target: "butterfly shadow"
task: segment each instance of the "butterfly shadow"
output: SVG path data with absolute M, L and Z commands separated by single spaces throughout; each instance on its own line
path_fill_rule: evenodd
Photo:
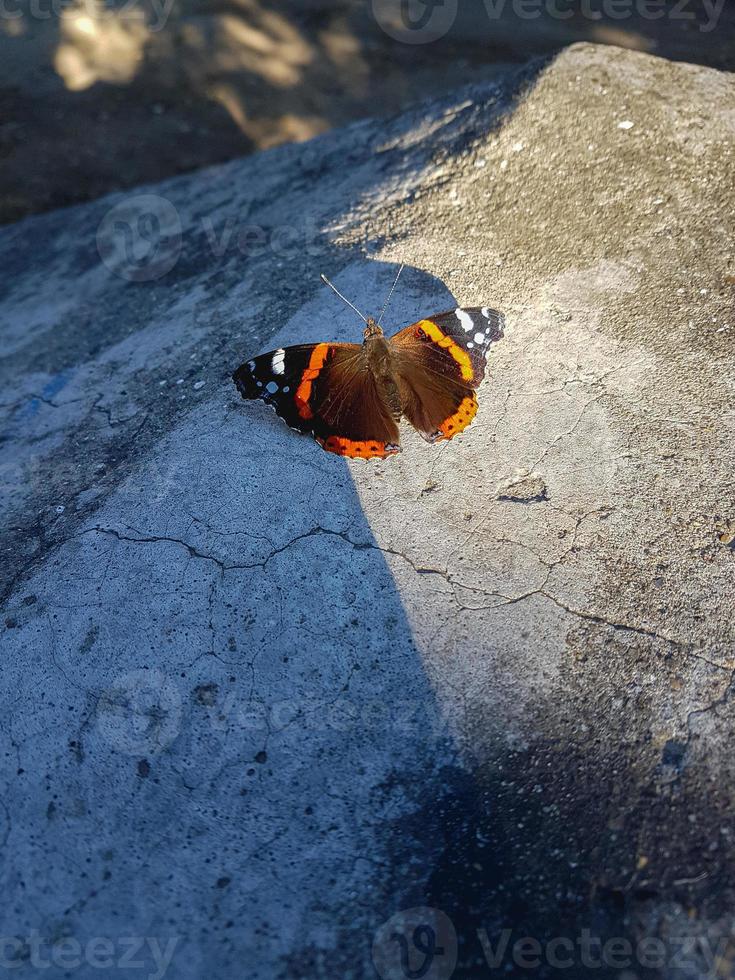
M 178 469 L 158 507 L 156 523 L 171 538 L 182 538 L 194 555 L 214 556 L 216 562 L 187 562 L 187 593 L 207 596 L 206 610 L 191 608 L 186 629 L 208 650 L 187 671 L 187 685 L 213 694 L 210 712 L 190 721 L 167 751 L 166 763 L 195 783 L 205 759 L 216 760 L 211 781 L 218 803 L 219 832 L 241 847 L 227 903 L 253 912 L 239 918 L 235 943 L 273 976 L 278 961 L 292 962 L 288 975 L 302 975 L 308 953 L 294 937 L 310 939 L 324 930 L 343 933 L 333 975 L 348 975 L 357 956 L 371 961 L 363 927 L 349 924 L 349 894 L 368 894 L 393 860 L 377 828 L 380 811 L 406 807 L 397 773 L 437 773 L 455 752 L 391 568 L 396 559 L 375 537 L 365 510 L 364 493 L 374 495 L 396 478 L 395 459 L 350 461 L 322 450 L 312 439 L 293 432 L 262 402 L 241 400 L 233 386 L 226 405 L 210 402 L 160 452 L 175 459 Z M 363 323 L 324 285 L 268 343 L 270 348 L 327 340 L 361 342 Z M 416 268 L 405 268 L 384 320 L 387 334 L 416 319 L 416 311 L 453 309 L 454 297 L 440 281 Z M 378 314 L 399 266 L 360 259 L 341 269 L 334 282 L 365 314 Z M 373 929 L 400 905 L 403 888 L 385 877 L 366 913 Z M 147 630 L 171 622 L 173 600 L 166 600 Z M 151 573 L 151 586 L 177 577 L 160 564 Z M 227 950 L 212 972 L 228 976 Z M 260 922 L 268 922 L 275 936 L 263 933 Z M 250 901 L 258 893 L 257 916 Z

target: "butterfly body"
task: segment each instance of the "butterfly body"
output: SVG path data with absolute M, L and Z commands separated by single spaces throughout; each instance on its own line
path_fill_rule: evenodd
M 368 317 L 368 325 L 364 333 L 363 347 L 367 370 L 372 374 L 376 386 L 390 410 L 393 418 L 398 422 L 402 414 L 402 400 L 395 368 L 395 353 L 391 346 L 389 339 L 385 337 L 381 327 L 376 324 L 374 320 Z
M 398 422 L 405 417 L 429 444 L 452 438 L 470 424 L 477 410 L 476 389 L 484 376 L 487 353 L 492 343 L 503 337 L 504 318 L 500 313 L 487 307 L 458 309 L 419 321 L 388 338 L 373 318 L 367 318 L 362 344 L 328 343 L 293 346 L 266 353 L 240 366 L 232 376 L 243 398 L 265 400 L 294 430 L 311 434 L 326 451 L 353 458 L 382 458 L 400 452 Z

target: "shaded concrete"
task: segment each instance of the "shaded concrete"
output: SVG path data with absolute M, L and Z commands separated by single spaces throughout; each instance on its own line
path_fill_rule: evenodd
M 448 977 L 456 939 L 459 977 L 488 976 L 484 953 L 513 931 L 499 968 L 509 975 L 557 976 L 546 942 L 560 936 L 575 949 L 565 975 L 699 977 L 731 969 L 732 845 L 733 513 L 732 489 L 733 81 L 715 72 L 610 49 L 579 46 L 501 86 L 471 89 L 383 125 L 371 123 L 141 191 L 143 203 L 122 196 L 8 227 L 0 238 L 3 266 L 14 270 L 3 295 L 6 533 L 3 915 L 19 975 L 34 975 L 33 935 L 88 944 L 74 976 L 107 975 L 89 956 L 90 939 L 138 937 L 174 944 L 169 976 L 375 976 L 400 976 L 400 931 L 418 968 L 415 925 L 431 925 L 442 940 L 430 976 Z M 390 311 L 394 327 L 456 304 L 490 303 L 506 311 L 509 330 L 494 351 L 474 425 L 450 444 L 431 448 L 407 430 L 401 457 L 371 464 L 334 459 L 285 428 L 264 406 L 241 403 L 227 378 L 235 364 L 262 349 L 299 340 L 359 337 L 360 324 L 316 279 L 323 268 L 361 309 L 376 310 L 400 260 L 409 264 Z M 525 935 L 543 946 L 538 967 L 524 971 L 510 947 Z M 599 949 L 584 950 L 585 934 L 630 943 L 598 967 Z M 375 931 L 398 910 L 429 906 L 427 911 Z M 661 941 L 658 960 L 635 947 L 642 938 Z M 148 942 L 144 970 L 155 974 L 155 944 Z

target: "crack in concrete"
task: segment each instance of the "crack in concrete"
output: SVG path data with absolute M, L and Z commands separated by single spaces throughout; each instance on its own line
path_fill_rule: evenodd
M 727 703 L 735 689 L 735 668 L 729 671 L 729 679 L 723 690 L 722 694 L 709 704 L 702 708 L 693 709 L 688 712 L 686 717 L 687 737 L 684 744 L 688 747 L 695 734 L 692 729 L 692 721 L 693 717 L 706 714 Z M 726 670 L 727 668 L 720 667 L 721 670 Z M 710 665 L 714 667 L 718 666 L 714 664 Z
M 541 454 L 528 468 L 529 472 L 535 472 L 537 468 L 546 458 L 556 445 L 564 439 L 573 436 L 590 406 L 598 401 L 608 393 L 603 390 L 600 394 L 596 395 L 588 400 L 582 408 L 576 420 L 570 429 L 557 435 Z
M 113 528 L 97 526 L 83 530 L 78 536 L 91 533 L 108 534 L 122 542 L 151 544 L 160 543 L 168 543 L 177 545 L 186 549 L 191 557 L 214 563 L 222 573 L 235 570 L 265 569 L 272 560 L 301 541 L 320 535 L 328 535 L 340 538 L 357 551 L 375 550 L 383 554 L 397 557 L 408 563 L 417 575 L 437 575 L 446 578 L 447 573 L 440 569 L 416 564 L 410 557 L 397 549 L 382 547 L 375 543 L 355 541 L 346 533 L 335 529 L 316 526 L 296 536 L 281 546 L 273 549 L 263 560 L 246 563 L 226 563 L 220 558 L 203 552 L 184 540 L 176 537 L 165 535 L 146 535 L 135 528 L 129 527 L 138 537 L 127 535 Z

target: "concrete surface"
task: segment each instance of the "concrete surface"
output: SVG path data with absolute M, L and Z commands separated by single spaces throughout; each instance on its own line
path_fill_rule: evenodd
M 454 976 L 695 977 L 732 975 L 733 843 L 734 512 L 732 493 L 735 83 L 728 75 L 584 44 L 497 87 L 467 90 L 387 123 L 362 123 L 319 139 L 2 229 L 4 577 L 1 957 L 15 976 L 106 977 L 134 962 L 133 975 L 177 977 L 402 977 L 401 946 L 415 975 Z M 324 270 L 361 309 L 376 310 L 400 261 L 408 265 L 387 320 L 395 326 L 457 304 L 492 304 L 507 312 L 507 338 L 494 349 L 476 420 L 460 438 L 435 448 L 405 430 L 403 455 L 380 463 L 345 462 L 289 431 L 263 405 L 242 403 L 228 379 L 233 366 L 259 350 L 298 340 L 359 337 L 360 323 L 317 279 Z

